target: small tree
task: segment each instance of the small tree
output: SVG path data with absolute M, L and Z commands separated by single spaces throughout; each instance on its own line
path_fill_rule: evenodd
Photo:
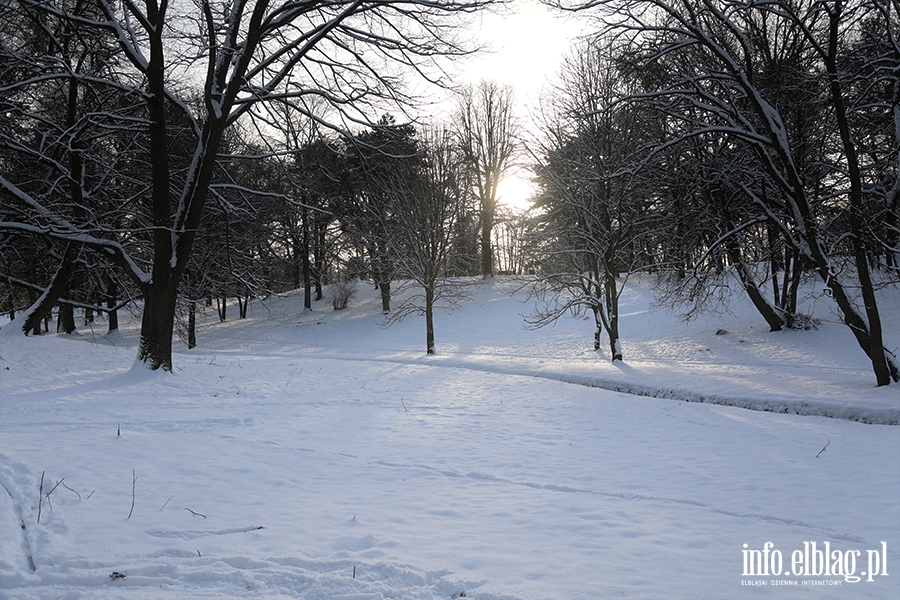
M 463 296 L 459 280 L 451 280 L 446 277 L 454 231 L 458 221 L 464 196 L 461 164 L 449 133 L 443 130 L 430 130 L 423 136 L 421 153 L 411 160 L 416 167 L 412 175 L 398 178 L 396 173 L 388 175 L 382 179 L 394 219 L 386 224 L 385 233 L 400 276 L 407 279 L 400 287 L 401 292 L 411 288 L 421 289 L 421 293 L 412 293 L 405 296 L 388 317 L 388 323 L 393 323 L 413 314 L 425 315 L 426 324 L 426 354 L 435 354 L 434 309 L 442 304 L 445 309 L 454 308 Z
M 608 333 L 611 361 L 623 360 L 619 329 L 619 300 L 628 274 L 647 260 L 637 249 L 656 218 L 652 195 L 636 193 L 632 184 L 631 159 L 646 136 L 646 116 L 638 109 L 616 102 L 624 84 L 615 71 L 608 46 L 594 42 L 582 46 L 566 61 L 555 110 L 545 115 L 547 121 L 535 171 L 539 192 L 535 204 L 536 213 L 531 222 L 531 261 L 538 270 L 537 291 L 547 302 L 529 321 L 533 326 L 540 327 L 553 322 L 568 312 L 590 309 L 595 321 L 594 349 L 599 350 L 602 330 Z

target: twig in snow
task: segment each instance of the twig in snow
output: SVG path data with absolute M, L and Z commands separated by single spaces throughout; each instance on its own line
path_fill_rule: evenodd
M 90 494 L 88 495 L 86 499 L 90 499 L 93 494 L 94 494 L 95 490 L 92 490 Z
M 50 495 L 61 484 L 63 483 L 64 479 L 64 478 L 58 482 L 57 483 L 51 490 L 44 495 L 44 497 L 48 500 L 48 504 L 50 508 L 51 512 L 52 510 L 52 503 L 50 499 Z M 42 482 L 43 480 L 43 472 L 42 474 Z
M 409 412 L 407 407 L 405 406 L 404 399 L 405 398 L 401 397 L 401 404 L 404 410 L 404 411 Z
M 43 470 L 40 484 L 39 493 L 39 507 L 37 521 L 38 525 L 40 522 L 41 514 L 42 510 L 43 488 L 43 484 L 45 472 Z
M 128 519 L 130 519 L 132 515 L 135 503 L 135 493 L 136 475 L 134 469 L 133 470 L 133 479 L 132 500 L 131 509 L 127 518 Z
M 817 459 L 826 449 L 830 443 L 830 441 L 829 439 L 823 448 L 822 448 L 816 456 Z
M 160 510 L 163 510 L 169 502 L 173 497 L 174 496 L 170 496 L 166 501 L 163 506 L 162 506 Z
M 188 508 L 183 509 L 191 513 L 191 515 L 197 518 L 197 517 L 206 518 L 206 515 L 202 514 L 203 513 L 196 512 Z
M 74 493 L 78 496 L 79 500 L 82 500 L 80 493 L 73 489 L 68 487 L 67 485 L 63 484 L 63 487 L 70 491 Z

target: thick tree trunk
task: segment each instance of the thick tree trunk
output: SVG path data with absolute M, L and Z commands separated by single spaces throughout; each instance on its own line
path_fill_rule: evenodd
M 247 317 L 249 304 L 251 299 L 251 295 L 249 292 L 243 295 L 239 295 L 237 298 L 239 307 L 239 318 L 244 319 Z
M 390 304 L 391 300 L 391 283 L 388 279 L 388 281 L 379 282 L 378 286 L 380 291 L 382 303 L 382 313 L 386 314 L 391 312 Z
M 142 318 L 138 357 L 151 370 L 164 369 L 162 370 L 172 372 L 172 340 L 176 308 L 177 282 L 165 279 L 161 281 L 151 283 L 146 287 L 144 295 L 144 306 Z
M 76 331 L 74 312 L 74 308 L 71 304 L 61 303 L 58 309 L 57 332 L 58 333 L 70 334 Z
M 782 257 L 779 251 L 779 247 L 777 235 L 777 230 L 770 222 L 767 226 L 767 237 L 770 260 L 770 265 L 772 280 L 774 306 L 781 306 L 781 296 L 779 286 L 778 274 L 782 269 Z M 765 196 L 765 187 L 763 193 Z

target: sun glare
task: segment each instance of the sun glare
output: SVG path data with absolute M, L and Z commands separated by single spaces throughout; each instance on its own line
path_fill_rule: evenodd
M 504 205 L 516 212 L 523 212 L 529 209 L 531 205 L 530 200 L 534 193 L 534 189 L 531 183 L 527 180 L 513 174 L 505 176 L 500 182 L 498 186 L 499 203 Z

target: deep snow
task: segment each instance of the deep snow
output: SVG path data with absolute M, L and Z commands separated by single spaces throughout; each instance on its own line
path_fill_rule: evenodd
M 591 349 L 591 322 L 569 318 L 546 330 L 526 331 L 521 314 L 531 307 L 515 280 L 500 279 L 476 286 L 476 300 L 454 314 L 436 316 L 438 356 L 425 357 L 423 320 L 414 318 L 384 330 L 376 292 L 364 284 L 350 310 L 333 312 L 326 300 L 304 313 L 300 294 L 254 302 L 250 318 L 217 323 L 214 310 L 205 315 L 195 350 L 178 349 L 174 376 L 133 369 L 138 320 L 123 319 L 123 331 L 108 338 L 84 329 L 74 336 L 0 337 L 0 485 L 0 567 L 0 598 L 327 598 L 369 600 L 385 598 L 577 599 L 600 598 L 895 598 L 900 596 L 900 428 L 879 423 L 898 423 L 898 386 L 877 388 L 864 356 L 821 298 L 815 315 L 825 320 L 816 331 L 774 333 L 740 300 L 725 314 L 685 323 L 668 311 L 650 311 L 651 295 L 639 282 L 630 284 L 623 299 L 622 329 L 626 363 L 613 366 Z M 886 575 L 851 577 L 803 575 L 805 541 L 852 558 L 860 550 L 855 576 L 886 548 Z M 744 576 L 744 550 L 763 550 L 766 541 L 798 575 Z M 900 291 L 888 288 L 882 302 L 889 346 L 900 341 Z M 42 472 L 46 491 L 65 479 L 47 498 L 37 501 Z

